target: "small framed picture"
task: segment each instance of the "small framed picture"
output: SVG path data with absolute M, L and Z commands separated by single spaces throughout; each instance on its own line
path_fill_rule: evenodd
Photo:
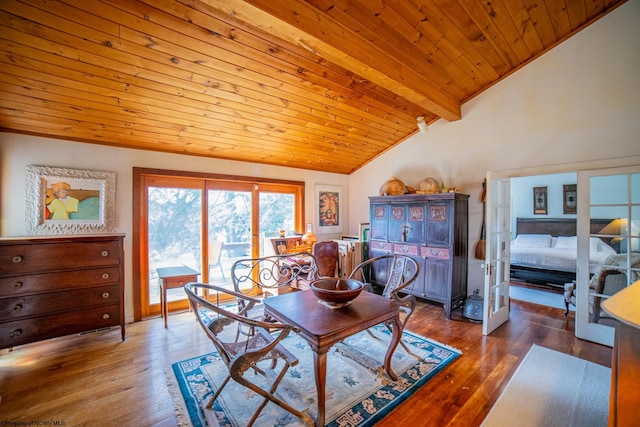
M 328 233 L 337 233 L 341 232 L 343 228 L 342 207 L 343 202 L 342 197 L 342 190 L 340 186 L 316 185 L 315 189 L 316 201 L 316 214 L 317 232 L 321 234 Z
M 542 187 L 533 187 L 533 213 L 536 215 L 547 215 L 547 187 L 546 186 Z
M 563 187 L 563 214 L 577 214 L 577 184 L 564 184 Z

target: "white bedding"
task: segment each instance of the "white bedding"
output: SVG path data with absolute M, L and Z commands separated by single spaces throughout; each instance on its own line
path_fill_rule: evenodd
M 553 237 L 549 235 L 519 235 L 511 243 L 511 252 L 510 261 L 512 265 L 551 270 L 574 272 L 576 268 L 577 256 L 577 242 L 575 236 L 565 237 Z M 614 249 L 598 238 L 592 237 L 590 243 L 590 273 L 596 273 L 607 257 L 616 253 Z

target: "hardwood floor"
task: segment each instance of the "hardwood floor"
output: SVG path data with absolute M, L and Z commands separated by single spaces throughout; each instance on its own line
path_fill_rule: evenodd
M 60 338 L 18 347 L 12 351 L 0 350 L 0 422 L 56 422 L 69 426 L 175 426 L 177 422 L 172 399 L 168 390 L 165 370 L 174 362 L 211 351 L 212 347 L 196 324 L 193 314 L 188 312 L 169 316 L 169 329 L 164 329 L 162 320 L 158 318 L 127 325 L 127 340 L 120 342 L 118 329 Z M 519 301 L 512 301 L 510 320 L 490 336 L 481 336 L 481 324 L 468 322 L 457 309 L 451 321 L 446 321 L 442 307 L 420 302 L 407 328 L 422 335 L 462 350 L 463 354 L 382 421 L 379 426 L 476 426 L 480 424 L 533 343 L 610 367 L 611 348 L 574 338 L 574 313 L 565 318 L 563 310 Z M 541 366 L 540 369 L 553 369 L 553 366 Z

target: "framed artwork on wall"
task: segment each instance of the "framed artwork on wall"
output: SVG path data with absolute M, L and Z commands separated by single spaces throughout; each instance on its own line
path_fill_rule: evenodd
M 533 187 L 533 213 L 537 215 L 547 215 L 547 187 L 545 186 L 543 187 Z
M 342 197 L 342 190 L 340 186 L 316 185 L 315 190 L 317 233 L 325 234 L 326 233 L 337 233 L 341 232 L 343 227 L 342 206 L 343 202 Z
M 34 235 L 78 234 L 90 234 L 111 232 L 113 228 L 115 209 L 115 172 L 109 172 L 72 169 L 41 166 L 27 166 L 26 173 L 26 208 L 25 217 L 27 234 Z
M 577 184 L 564 184 L 563 187 L 563 214 L 577 214 Z

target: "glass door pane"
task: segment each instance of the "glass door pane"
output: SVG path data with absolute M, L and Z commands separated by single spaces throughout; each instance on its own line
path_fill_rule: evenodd
M 232 289 L 230 268 L 237 259 L 251 257 L 252 229 L 252 191 L 214 189 L 210 187 L 207 193 L 208 206 L 207 210 L 208 214 L 208 277 L 209 283 L 221 285 Z
M 260 249 L 260 256 L 271 254 L 268 246 L 272 244 L 269 238 L 275 237 L 279 237 L 279 230 L 284 228 L 286 236 L 291 236 L 303 230 L 296 230 L 295 225 L 295 195 L 290 193 L 261 192 L 259 194 L 259 222 L 260 226 L 259 233 L 260 238 L 259 241 L 263 243 Z
M 148 243 L 149 299 L 148 304 L 160 304 L 158 277 L 156 271 L 157 267 L 168 267 L 185 265 L 202 273 L 201 257 L 202 239 L 202 214 L 202 193 L 200 189 L 149 186 L 148 191 L 148 214 L 147 223 L 148 231 L 147 235 Z M 167 298 L 169 302 L 187 299 L 183 289 L 177 288 L 167 290 Z

